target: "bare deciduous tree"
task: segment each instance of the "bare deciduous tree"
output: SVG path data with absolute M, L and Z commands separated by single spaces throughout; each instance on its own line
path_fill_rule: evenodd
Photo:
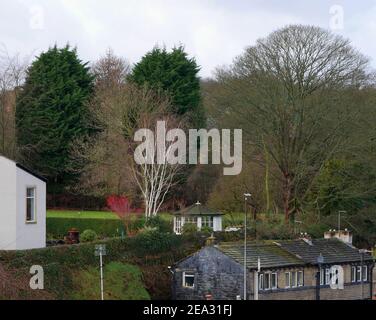
M 219 120 L 235 127 L 242 127 L 249 140 L 248 150 L 257 150 L 257 156 L 266 152 L 278 169 L 282 185 L 284 213 L 287 220 L 301 209 L 301 204 L 313 181 L 326 161 L 345 146 L 352 122 L 359 112 L 358 100 L 362 87 L 367 84 L 367 68 L 368 60 L 354 49 L 348 40 L 317 27 L 310 26 L 292 25 L 271 33 L 267 38 L 258 40 L 255 46 L 249 47 L 241 57 L 237 58 L 232 68 L 219 70 L 217 74 L 217 80 L 222 86 L 221 92 L 217 94 L 216 105 Z
M 25 74 L 27 66 L 26 60 L 21 60 L 19 55 L 10 56 L 5 48 L 1 48 L 0 51 L 0 153 L 12 159 L 16 158 L 17 149 L 16 146 L 15 110 L 16 99 L 18 87 L 21 85 L 25 78 Z
M 146 88 L 142 88 L 129 84 L 125 84 L 109 90 L 106 95 L 102 90 L 100 96 L 93 100 L 91 110 L 95 121 L 93 123 L 98 133 L 94 140 L 76 141 L 72 148 L 72 155 L 81 175 L 80 183 L 76 186 L 76 191 L 102 196 L 113 194 L 130 196 L 133 201 L 141 200 L 144 204 L 146 217 L 155 216 L 163 203 L 166 194 L 175 182 L 174 178 L 179 166 L 161 165 L 138 165 L 134 160 L 134 152 L 137 145 L 133 140 L 135 132 L 139 129 L 153 129 L 158 120 L 164 120 L 171 125 L 176 124 L 176 120 L 168 114 L 170 100 Z
M 135 157 L 137 161 L 132 162 L 132 170 L 134 178 L 143 196 L 145 207 L 145 215 L 147 219 L 157 215 L 164 201 L 167 194 L 178 181 L 176 177 L 182 166 L 177 163 L 172 165 L 169 161 L 171 157 L 175 156 L 175 152 L 174 145 L 177 140 L 163 141 L 165 150 L 161 150 L 156 135 L 152 139 L 145 140 L 145 154 L 141 159 L 137 159 L 137 154 Z M 147 116 L 143 116 L 139 123 L 142 132 L 148 130 L 153 133 L 157 132 L 157 123 L 159 119 L 164 121 L 166 130 L 172 129 L 176 129 L 180 126 L 174 117 L 169 115 L 158 114 L 158 118 Z

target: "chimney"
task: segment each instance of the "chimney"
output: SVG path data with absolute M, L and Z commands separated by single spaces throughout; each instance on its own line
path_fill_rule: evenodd
M 352 238 L 353 238 L 352 234 L 348 229 L 342 230 L 338 230 L 338 231 L 334 229 L 332 231 L 332 229 L 327 232 L 324 233 L 324 238 L 326 239 L 330 239 L 335 238 L 340 240 L 347 244 L 352 245 Z

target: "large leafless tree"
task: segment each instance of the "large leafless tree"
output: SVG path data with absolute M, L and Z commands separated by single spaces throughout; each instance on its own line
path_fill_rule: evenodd
M 155 216 L 163 203 L 167 193 L 176 181 L 175 176 L 178 170 L 179 165 L 137 164 L 134 159 L 134 152 L 137 147 L 134 137 L 136 131 L 140 129 L 147 129 L 154 130 L 158 120 L 163 120 L 171 126 L 177 124 L 176 120 L 168 114 L 170 100 L 166 97 L 149 89 L 130 84 L 126 82 L 127 66 L 126 61 L 109 53 L 92 68 L 97 77 L 96 94 L 90 104 L 93 130 L 97 132 L 95 138 L 77 141 L 72 147 L 72 155 L 78 168 L 71 169 L 81 175 L 80 183 L 76 186 L 75 190 L 81 193 L 103 196 L 113 194 L 130 196 L 133 201 L 142 202 L 145 209 L 145 214 L 147 218 Z
M 367 84 L 367 59 L 355 50 L 348 40 L 317 27 L 310 26 L 292 25 L 271 33 L 268 37 L 258 40 L 256 44 L 246 49 L 245 53 L 236 59 L 232 67 L 218 70 L 217 79 L 222 88 L 216 95 L 214 104 L 218 121 L 231 126 L 243 128 L 248 144 L 248 150 L 256 151 L 258 157 L 264 154 L 275 164 L 282 187 L 284 213 L 287 220 L 301 209 L 301 204 L 312 183 L 326 161 L 345 145 L 354 119 L 360 111 L 359 105 L 362 88 Z
M 26 60 L 22 60 L 19 55 L 10 56 L 5 48 L 0 48 L 0 154 L 1 154 L 13 159 L 17 157 L 15 118 L 15 104 L 18 88 L 24 80 L 27 66 Z

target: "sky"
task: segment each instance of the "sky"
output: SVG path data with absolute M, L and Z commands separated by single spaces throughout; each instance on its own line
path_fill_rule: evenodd
M 262 0 L 102 0 L 0 0 L 0 45 L 2 50 L 6 49 L 12 55 L 17 53 L 31 59 L 55 44 L 62 46 L 68 43 L 77 47 L 80 58 L 85 61 L 95 61 L 103 55 L 109 47 L 118 55 L 124 57 L 132 64 L 137 63 L 145 53 L 157 45 L 164 46 L 168 49 L 183 44 L 190 57 L 195 57 L 201 68 L 200 77 L 211 77 L 216 67 L 228 65 L 249 46 L 254 44 L 257 39 L 267 36 L 270 32 L 289 24 L 307 24 L 320 26 L 349 38 L 356 48 L 371 59 L 372 66 L 376 68 L 376 0 L 364 0 L 360 1 L 348 0 Z

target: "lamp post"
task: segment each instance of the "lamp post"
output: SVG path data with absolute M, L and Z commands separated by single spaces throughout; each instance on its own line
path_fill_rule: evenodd
M 246 300 L 247 300 L 247 269 L 246 265 L 247 257 L 247 206 L 248 198 L 252 197 L 250 193 L 245 193 L 244 196 L 245 200 L 244 207 L 245 214 L 244 221 L 244 267 L 243 292 L 243 299 Z
M 320 254 L 317 258 L 318 270 L 319 270 L 316 275 L 316 300 L 320 300 L 320 296 L 321 274 L 322 265 L 324 262 L 324 258 L 321 253 Z

